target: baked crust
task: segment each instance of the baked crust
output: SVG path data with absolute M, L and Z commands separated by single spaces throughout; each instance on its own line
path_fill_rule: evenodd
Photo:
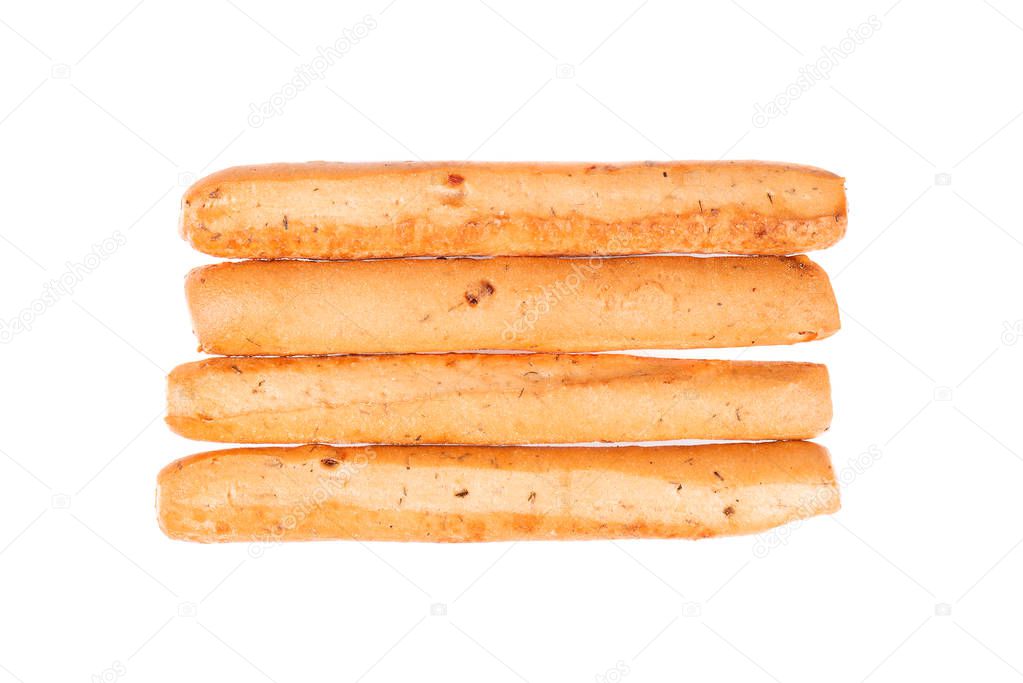
M 842 238 L 847 224 L 843 178 L 810 166 L 749 161 L 606 164 L 578 163 L 500 163 L 442 162 L 273 164 L 228 168 L 201 179 L 188 190 L 182 200 L 181 233 L 197 250 L 220 257 L 344 259 L 415 256 L 508 255 L 617 255 L 659 253 L 791 254 L 828 247 Z
M 175 432 L 192 439 L 241 443 L 379 443 L 402 444 L 453 443 L 488 445 L 547 443 L 656 441 L 682 439 L 762 440 L 811 438 L 828 428 L 832 413 L 827 369 L 822 365 L 803 363 L 688 360 L 611 355 L 537 354 L 416 354 L 398 355 L 273 358 L 215 358 L 179 366 L 169 374 L 167 423 Z
M 228 355 L 304 355 L 346 353 L 397 353 L 463 350 L 597 351 L 651 348 L 700 348 L 787 344 L 827 337 L 839 329 L 839 311 L 826 272 L 805 257 L 653 257 L 572 259 L 519 257 L 484 259 L 406 259 L 350 262 L 254 261 L 216 264 L 195 269 L 187 276 L 185 289 L 195 331 L 203 352 Z
M 826 449 L 815 443 L 793 441 L 665 447 L 524 448 L 452 447 L 387 447 L 339 448 L 317 445 L 288 448 L 247 448 L 201 453 L 170 464 L 159 473 L 157 505 L 160 526 L 170 538 L 203 542 L 245 541 L 268 544 L 286 541 L 338 539 L 453 542 L 552 539 L 693 538 L 754 533 L 791 521 L 838 510 L 839 493 Z

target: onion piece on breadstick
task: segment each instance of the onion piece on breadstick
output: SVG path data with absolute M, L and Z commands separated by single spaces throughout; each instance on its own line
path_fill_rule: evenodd
M 828 247 L 842 238 L 847 223 L 843 178 L 820 169 L 790 164 L 732 161 L 607 164 L 567 163 L 335 163 L 275 164 L 230 168 L 201 179 L 186 192 L 182 202 L 181 234 L 198 250 L 220 257 L 347 259 L 436 255 L 619 255 L 653 253 L 789 254 Z
M 514 257 L 510 258 L 435 260 L 409 259 L 360 262 L 259 261 L 217 264 L 194 269 L 186 279 L 186 292 L 195 331 L 204 352 L 228 355 L 304 355 L 350 353 L 395 353 L 467 350 L 597 351 L 648 348 L 697 348 L 787 344 L 830 336 L 839 328 L 838 310 L 826 272 L 804 256 L 790 257 L 658 257 L 567 259 Z
M 613 355 L 491 354 L 445 354 L 277 358 L 216 358 L 179 366 L 168 376 L 168 423 L 174 431 L 189 438 L 221 442 L 256 443 L 381 443 L 400 444 L 455 443 L 484 445 L 708 439 L 744 440 L 809 438 L 827 429 L 831 418 L 830 386 L 825 366 L 805 363 L 686 360 Z
M 416 447 L 339 448 L 317 445 L 288 448 L 244 448 L 203 453 L 169 464 L 158 476 L 159 525 L 170 538 L 203 542 L 250 541 L 270 544 L 285 541 L 339 539 L 440 542 L 646 538 L 694 538 L 753 533 L 795 520 L 838 510 L 839 492 L 826 449 L 808 441 L 693 446 L 564 448 Z

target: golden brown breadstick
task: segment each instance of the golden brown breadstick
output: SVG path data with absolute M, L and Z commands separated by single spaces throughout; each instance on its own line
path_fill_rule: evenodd
M 229 355 L 293 355 L 470 350 L 595 351 L 649 348 L 695 348 L 787 344 L 830 336 L 839 328 L 838 309 L 826 273 L 804 256 L 790 257 L 658 257 L 570 259 L 516 258 L 432 260 L 408 259 L 360 262 L 258 261 L 218 264 L 192 270 L 185 283 L 195 332 L 204 352 Z
M 831 246 L 843 236 L 847 222 L 843 178 L 819 169 L 800 165 L 742 161 L 605 164 L 567 163 L 337 163 L 275 164 L 230 168 L 201 179 L 186 192 L 182 206 L 181 233 L 196 249 L 212 255 L 235 258 L 294 258 L 347 259 L 433 255 L 618 255 L 652 253 L 790 254 Z
M 485 445 L 697 439 L 795 439 L 815 436 L 827 428 L 831 417 L 830 389 L 826 367 L 814 364 L 687 360 L 608 355 L 490 354 L 446 354 L 280 358 L 216 358 L 178 366 L 169 376 L 167 422 L 175 432 L 192 439 L 245 443 L 457 443 Z
M 694 538 L 753 533 L 799 519 L 838 510 L 839 492 L 826 449 L 807 441 L 692 446 L 563 448 L 413 447 L 337 448 L 319 445 L 290 448 L 246 448 L 197 454 L 168 465 L 158 476 L 158 515 L 161 528 L 171 538 L 203 542 L 250 541 L 270 544 L 285 541 L 340 539 L 441 542 L 647 538 Z

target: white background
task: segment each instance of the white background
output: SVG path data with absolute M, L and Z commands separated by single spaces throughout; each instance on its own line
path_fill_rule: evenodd
M 779 680 L 1017 679 L 1022 676 L 1023 529 L 1019 373 L 1023 367 L 1019 156 L 1023 138 L 1023 7 L 1014 2 L 683 2 L 561 3 L 372 1 L 364 3 L 126 2 L 5 4 L 0 14 L 0 188 L 0 320 L 24 317 L 32 329 L 6 336 L 0 350 L 0 681 L 365 680 Z M 171 435 L 162 422 L 165 371 L 197 356 L 181 289 L 186 269 L 208 261 L 176 237 L 178 200 L 190 180 L 223 166 L 264 161 L 450 159 L 487 160 L 769 159 L 815 164 L 846 176 L 850 204 L 848 237 L 835 248 L 813 256 L 832 273 L 845 329 L 822 343 L 746 351 L 742 357 L 828 362 L 834 383 L 835 427 L 823 437 L 844 483 L 844 510 L 767 538 L 450 546 L 345 543 L 293 544 L 251 558 L 245 545 L 203 546 L 167 541 L 153 520 L 154 475 L 170 460 L 207 448 Z M 376 26 L 319 79 L 254 128 L 249 107 L 268 100 L 325 46 L 369 15 Z M 754 126 L 755 105 L 768 103 L 873 14 L 880 28 L 833 60 L 830 77 L 797 91 L 785 114 Z M 95 263 L 93 246 L 119 234 L 124 243 Z M 56 299 L 39 304 L 48 280 L 72 282 Z

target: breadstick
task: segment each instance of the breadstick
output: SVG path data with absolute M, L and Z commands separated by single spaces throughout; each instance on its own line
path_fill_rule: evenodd
M 468 350 L 596 351 L 649 348 L 696 348 L 786 344 L 830 336 L 839 328 L 838 309 L 826 273 L 804 256 L 790 257 L 664 257 L 565 259 L 516 258 L 433 260 L 411 259 L 359 262 L 260 261 L 218 264 L 192 270 L 185 283 L 195 332 L 204 352 L 229 355 L 291 355 Z
M 490 447 L 385 447 L 339 448 L 317 445 L 288 448 L 248 448 L 202 453 L 171 463 L 158 476 L 159 525 L 170 538 L 203 542 L 245 541 L 270 544 L 286 541 L 339 539 L 445 542 L 646 538 L 695 538 L 754 533 L 791 521 L 838 510 L 839 492 L 826 449 L 808 441 L 691 446 L 566 448 Z
M 745 161 L 606 164 L 566 163 L 335 163 L 275 164 L 230 168 L 201 179 L 186 192 L 182 205 L 181 234 L 198 250 L 220 257 L 346 259 L 435 255 L 619 255 L 653 253 L 791 254 L 831 246 L 843 236 L 847 222 L 843 181 L 839 176 L 809 166 Z
M 813 437 L 827 428 L 831 417 L 830 389 L 826 367 L 813 364 L 664 359 L 619 355 L 479 354 L 443 354 L 280 358 L 216 358 L 178 366 L 169 376 L 167 422 L 174 431 L 189 438 L 219 442 L 262 443 L 512 444 L 647 441 L 686 439 L 793 439 Z

